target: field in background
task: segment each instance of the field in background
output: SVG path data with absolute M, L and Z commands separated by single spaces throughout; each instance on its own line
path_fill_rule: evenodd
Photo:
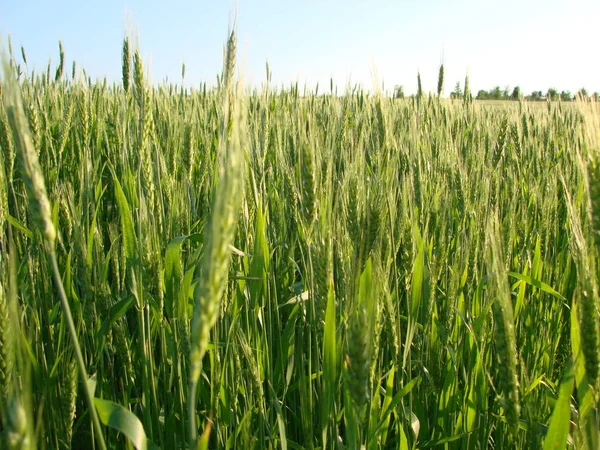
M 597 104 L 511 103 L 511 108 L 486 107 L 491 102 L 449 101 L 424 96 L 402 102 L 357 91 L 342 97 L 299 97 L 296 90 L 247 92 L 235 81 L 235 40 L 232 34 L 219 88 L 191 93 L 175 86 L 146 86 L 141 59 L 125 46 L 123 84 L 111 85 L 71 79 L 61 72 L 21 76 L 19 82 L 9 82 L 17 64 L 13 56 L 3 75 L 0 121 L 0 426 L 4 448 L 103 448 L 193 448 L 443 448 L 594 448 L 598 442 L 598 258 L 600 223 L 599 118 Z M 70 330 L 60 285 L 73 318 L 75 336 Z M 89 392 L 101 425 L 101 437 L 94 426 Z M 51 254 L 56 256 L 59 283 L 54 282 Z M 50 209 L 45 210 L 40 180 L 45 184 Z

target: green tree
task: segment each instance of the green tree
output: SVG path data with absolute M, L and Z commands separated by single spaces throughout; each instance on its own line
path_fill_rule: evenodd
M 546 94 L 547 99 L 553 101 L 558 100 L 559 96 L 559 95 L 558 91 L 554 88 L 549 88 Z
M 451 98 L 455 99 L 459 99 L 463 97 L 463 92 L 461 87 L 460 82 L 457 82 L 455 86 L 454 90 L 450 95 Z
M 495 86 L 490 92 L 489 94 L 489 98 L 494 100 L 498 100 L 502 99 L 502 91 L 500 87 L 499 86 Z
M 543 99 L 543 95 L 542 91 L 533 91 L 531 95 L 527 98 L 530 100 L 534 101 L 538 101 Z
M 561 101 L 570 101 L 572 100 L 572 96 L 570 92 L 568 91 L 564 91 L 564 90 L 560 93 L 560 97 Z
M 521 97 L 521 91 L 519 86 L 515 86 L 510 96 L 511 99 L 514 100 L 519 100 Z
M 403 99 L 405 96 L 404 87 L 401 85 L 397 85 L 394 89 L 394 93 L 393 98 L 396 99 Z
M 489 93 L 485 90 L 479 90 L 477 94 L 476 99 L 481 100 L 485 100 L 489 98 L 490 98 Z

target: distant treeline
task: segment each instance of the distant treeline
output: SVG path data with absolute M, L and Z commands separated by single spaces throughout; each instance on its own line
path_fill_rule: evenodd
M 559 100 L 564 101 L 572 101 L 576 99 L 600 101 L 600 92 L 589 94 L 585 88 L 582 88 L 574 94 L 569 91 L 559 91 L 554 88 L 549 88 L 545 93 L 542 91 L 534 91 L 527 95 L 524 94 L 519 86 L 515 86 L 512 90 L 507 86 L 503 89 L 498 86 L 488 90 L 479 90 L 474 98 L 478 100 L 518 100 L 522 98 L 531 101 Z M 454 89 L 450 94 L 450 98 L 455 99 L 461 99 L 465 97 L 465 90 L 467 96 L 471 97 L 473 94 L 467 89 L 463 90 L 459 81 L 457 82 Z M 394 98 L 405 98 L 403 85 L 394 87 Z
M 577 99 L 588 100 L 592 97 L 598 102 L 600 99 L 600 93 L 596 92 L 590 95 L 586 89 L 582 88 L 574 94 L 569 91 L 559 91 L 554 88 L 549 88 L 545 93 L 542 91 L 534 91 L 529 95 L 524 95 L 519 86 L 514 87 L 511 92 L 508 87 L 501 89 L 498 85 L 489 91 L 483 90 L 479 90 L 475 99 L 484 100 L 518 100 L 522 98 L 533 101 L 553 100 L 570 101 Z M 449 95 L 453 98 L 461 98 L 461 93 L 456 90 Z

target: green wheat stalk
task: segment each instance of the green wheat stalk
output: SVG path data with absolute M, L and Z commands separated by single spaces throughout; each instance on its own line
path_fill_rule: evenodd
M 238 94 L 233 102 L 232 115 L 229 114 L 230 97 L 229 90 L 233 83 L 233 73 L 235 66 L 235 33 L 233 30 L 228 41 L 225 63 L 225 87 L 223 127 L 218 157 L 219 165 L 217 169 L 218 181 L 213 189 L 211 215 L 206 227 L 204 243 L 205 247 L 199 266 L 200 277 L 194 292 L 194 309 L 191 326 L 188 414 L 191 442 L 197 442 L 197 428 L 195 418 L 197 385 L 201 374 L 202 360 L 208 347 L 210 331 L 217 321 L 221 299 L 226 287 L 230 261 L 230 252 L 229 247 L 232 243 L 238 218 L 240 203 L 243 196 L 244 158 L 242 148 L 242 132 L 243 120 L 241 102 Z M 231 134 L 228 131 L 227 123 L 231 123 Z

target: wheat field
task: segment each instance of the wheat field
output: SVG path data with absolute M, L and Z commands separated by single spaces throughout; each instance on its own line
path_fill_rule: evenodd
M 143 61 L 128 39 L 123 42 L 123 77 L 119 82 L 93 81 L 79 68 L 66 69 L 62 47 L 59 67 L 29 73 L 24 48 L 18 56 L 9 48 L 4 57 L 0 104 L 0 447 L 8 449 L 203 449 L 422 449 L 599 448 L 599 372 L 598 259 L 600 247 L 600 110 L 595 103 L 531 105 L 521 100 L 509 108 L 488 107 L 470 98 L 449 102 L 433 94 L 398 100 L 357 87 L 342 95 L 299 92 L 298 85 L 283 88 L 270 85 L 269 67 L 262 89 L 247 87 L 236 69 L 236 35 L 230 32 L 218 86 L 193 88 L 147 82 Z

